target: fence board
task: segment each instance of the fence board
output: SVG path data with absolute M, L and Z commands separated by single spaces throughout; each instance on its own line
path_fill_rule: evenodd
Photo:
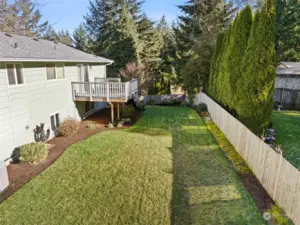
M 265 189 L 268 193 L 279 206 L 284 209 L 287 214 L 293 221 L 296 225 L 300 225 L 300 172 L 285 159 L 281 155 L 276 153 L 271 147 L 266 144 L 241 123 L 210 98 L 205 93 L 199 93 L 194 100 L 194 104 L 206 103 L 212 119 L 236 149 L 238 153 L 242 156 Z

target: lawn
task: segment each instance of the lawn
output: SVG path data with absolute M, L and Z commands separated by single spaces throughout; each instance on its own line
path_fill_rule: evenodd
M 300 170 L 300 116 L 300 112 L 290 111 L 274 111 L 272 115 L 272 121 L 276 130 L 276 142 L 282 146 L 283 153 L 284 157 L 296 167 Z
M 136 125 L 128 130 L 111 131 L 100 133 L 78 144 L 72 146 L 48 169 L 28 183 L 11 197 L 0 205 L 0 224 L 56 224 L 112 224 L 163 225 L 174 224 L 178 225 L 201 224 L 251 224 L 256 225 L 265 224 L 252 198 L 246 191 L 228 159 L 223 154 L 205 125 L 196 112 L 188 108 L 180 107 L 156 107 L 148 107 L 144 115 Z

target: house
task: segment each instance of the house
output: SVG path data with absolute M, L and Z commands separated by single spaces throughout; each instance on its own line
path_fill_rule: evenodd
M 280 105 L 284 106 L 285 109 L 300 109 L 300 63 L 296 62 L 282 62 L 277 68 L 277 76 L 275 84 L 275 88 L 274 101 L 280 103 Z
M 27 143 L 35 142 L 33 129 L 42 123 L 46 124 L 50 131 L 50 135 L 49 139 L 55 137 L 55 132 L 60 123 L 67 117 L 72 117 L 78 120 L 82 120 L 96 112 L 104 107 L 109 103 L 113 111 L 114 105 L 118 105 L 122 102 L 126 102 L 137 94 L 137 79 L 123 84 L 120 79 L 106 78 L 106 67 L 114 62 L 108 59 L 88 54 L 62 44 L 50 41 L 15 35 L 0 32 L 0 161 L 9 160 L 14 149 Z

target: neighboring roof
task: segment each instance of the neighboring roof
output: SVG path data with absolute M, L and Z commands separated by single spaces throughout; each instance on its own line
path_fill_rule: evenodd
M 3 32 L 0 32 L 0 62 L 11 62 L 15 61 L 22 62 L 65 62 L 88 63 L 97 63 L 110 64 L 114 61 L 105 58 L 92 55 L 78 50 L 74 48 L 60 43 L 56 43 L 52 41 L 45 40 L 39 39 L 35 39 L 28 37 L 16 35 L 9 35 Z
M 281 62 L 279 66 L 277 68 L 277 75 L 282 76 L 300 76 L 300 62 Z

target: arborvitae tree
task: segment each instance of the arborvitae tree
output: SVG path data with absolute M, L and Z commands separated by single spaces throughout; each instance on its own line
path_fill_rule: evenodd
M 84 24 L 80 24 L 79 27 L 74 30 L 73 36 L 73 40 L 75 48 L 82 51 L 86 52 L 91 53 L 91 48 L 92 48 L 90 39 L 89 38 L 85 29 Z
M 282 61 L 300 61 L 300 45 L 299 47 L 300 39 L 300 17 L 299 19 L 300 11 L 300 4 L 299 0 L 276 0 L 276 10 L 277 14 L 276 25 L 276 47 L 278 58 Z
M 41 23 L 41 17 L 42 17 L 40 12 L 37 8 L 37 5 L 33 1 L 29 0 L 15 0 L 12 4 L 5 0 L 0 0 L 0 31 L 2 31 L 14 34 L 27 36 L 34 37 L 40 37 L 46 29 L 48 25 L 48 22 Z
M 208 83 L 208 93 L 211 97 L 215 99 L 216 97 L 215 91 L 216 87 L 215 88 L 216 82 L 216 74 L 217 60 L 220 54 L 224 37 L 224 32 L 220 32 L 222 33 L 219 33 L 217 38 L 216 45 L 214 49 L 214 52 L 211 63 L 210 72 Z
M 226 104 L 224 101 L 224 97 L 222 94 L 224 93 L 223 88 L 225 87 L 223 87 L 225 79 L 226 79 L 224 75 L 224 69 L 226 62 L 227 57 L 226 54 L 227 47 L 229 44 L 231 38 L 232 30 L 232 24 L 226 31 L 224 36 L 222 45 L 219 56 L 218 56 L 216 64 L 215 73 L 215 83 L 214 87 L 212 91 L 214 92 L 216 101 L 224 105 Z
M 243 61 L 241 82 L 239 80 L 240 85 L 238 89 L 237 95 L 243 96 L 237 105 L 236 110 L 241 121 L 255 133 L 260 133 L 264 127 L 268 125 L 272 111 L 273 103 L 274 85 L 276 77 L 276 62 L 275 39 L 275 34 L 276 12 L 274 0 L 266 0 L 266 2 L 259 17 L 259 21 L 254 23 L 254 29 L 251 34 L 245 56 Z
M 234 109 L 235 105 L 235 101 L 234 101 L 237 89 L 239 88 L 237 84 L 238 79 L 241 77 L 242 68 L 241 59 L 243 59 L 247 47 L 251 29 L 253 18 L 251 7 L 248 4 L 238 15 L 234 23 L 230 41 L 227 47 L 225 61 L 226 59 L 226 65 L 224 73 L 225 77 L 223 85 L 223 91 L 222 96 L 223 94 L 225 104 L 231 109 Z

